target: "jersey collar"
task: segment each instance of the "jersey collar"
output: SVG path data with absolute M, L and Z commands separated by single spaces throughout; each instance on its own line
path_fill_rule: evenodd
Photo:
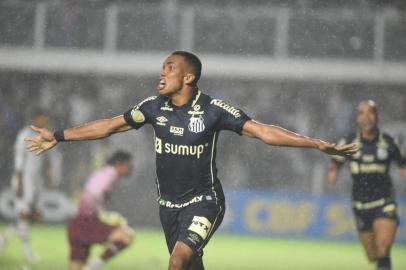
M 195 92 L 193 99 L 192 97 L 191 101 L 192 99 L 191 107 L 194 107 L 197 103 L 201 95 L 201 91 L 198 89 L 193 91 Z
M 168 104 L 170 104 L 170 106 L 176 109 L 188 108 L 192 107 L 192 108 L 196 105 L 199 100 L 201 96 L 201 92 L 200 89 L 196 88 L 193 91 L 192 97 L 190 99 L 187 103 L 179 107 L 175 105 L 169 100 Z
M 379 128 L 377 128 L 377 133 L 375 137 L 371 141 L 365 140 L 362 136 L 362 134 L 361 129 L 358 129 L 357 132 L 357 136 L 361 142 L 368 143 L 375 143 L 382 140 L 383 138 L 382 134 Z

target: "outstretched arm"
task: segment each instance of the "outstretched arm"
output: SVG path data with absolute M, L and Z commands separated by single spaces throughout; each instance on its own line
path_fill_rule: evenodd
M 251 120 L 245 123 L 243 127 L 243 135 L 250 137 L 259 139 L 265 143 L 270 145 L 281 146 L 295 147 L 310 148 L 315 148 L 330 155 L 345 155 L 352 154 L 358 151 L 358 147 L 354 144 L 342 145 L 338 146 L 338 145 L 325 142 L 321 140 L 312 138 L 295 133 L 285 129 L 278 126 L 264 124 Z
M 68 141 L 78 141 L 102 139 L 118 132 L 123 132 L 132 128 L 125 120 L 123 114 L 110 119 L 103 119 L 83 124 L 84 125 L 63 130 L 59 136 L 63 135 L 63 140 Z M 31 152 L 35 152 L 36 154 L 40 154 L 53 148 L 61 138 L 55 137 L 55 133 L 44 128 L 40 128 L 33 126 L 30 127 L 39 134 L 34 137 L 26 137 L 25 140 L 31 142 L 26 148 Z

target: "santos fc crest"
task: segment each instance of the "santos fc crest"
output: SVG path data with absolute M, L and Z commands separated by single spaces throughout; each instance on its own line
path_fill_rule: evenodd
M 200 105 L 196 105 L 193 107 L 194 111 L 189 111 L 188 113 L 192 115 L 188 126 L 189 131 L 190 131 L 194 133 L 198 133 L 203 132 L 205 128 L 203 116 L 201 116 L 205 113 L 202 111 L 200 111 Z

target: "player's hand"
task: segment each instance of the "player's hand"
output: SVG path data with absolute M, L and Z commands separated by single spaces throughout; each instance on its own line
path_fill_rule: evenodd
M 358 145 L 354 144 L 348 144 L 340 145 L 328 143 L 320 140 L 317 141 L 318 149 L 321 151 L 327 154 L 332 155 L 346 156 L 354 154 L 359 151 Z
M 42 153 L 51 149 L 58 143 L 55 138 L 53 132 L 49 131 L 48 129 L 35 127 L 36 126 L 31 126 L 31 129 L 37 133 L 38 133 L 38 135 L 34 137 L 27 137 L 23 140 L 30 142 L 32 142 L 31 143 L 27 145 L 27 150 L 31 152 L 33 152 L 38 155 Z

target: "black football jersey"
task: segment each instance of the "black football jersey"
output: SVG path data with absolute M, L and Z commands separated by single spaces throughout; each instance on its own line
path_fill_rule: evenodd
M 204 195 L 215 200 L 223 199 L 223 195 L 221 185 L 217 177 L 216 158 L 216 145 L 220 130 L 231 130 L 241 135 L 244 123 L 250 119 L 244 112 L 222 100 L 211 97 L 196 89 L 190 101 L 181 107 L 174 106 L 166 96 L 153 96 L 146 99 L 133 108 L 124 113 L 124 117 L 127 123 L 137 130 L 145 124 L 152 124 L 155 134 L 156 167 L 158 198 L 176 203 L 180 203 L 190 200 L 199 195 Z
M 357 144 L 360 150 L 353 155 L 347 158 L 349 162 L 351 174 L 353 179 L 352 194 L 353 201 L 369 202 L 385 198 L 390 198 L 394 197 L 393 186 L 389 172 L 391 161 L 397 162 L 400 167 L 406 166 L 406 157 L 402 154 L 400 149 L 392 137 L 387 134 L 380 131 L 374 140 L 370 141 L 364 140 L 359 131 L 341 140 L 339 144 L 353 143 Z M 333 159 L 339 163 L 344 163 L 346 158 L 337 156 Z

